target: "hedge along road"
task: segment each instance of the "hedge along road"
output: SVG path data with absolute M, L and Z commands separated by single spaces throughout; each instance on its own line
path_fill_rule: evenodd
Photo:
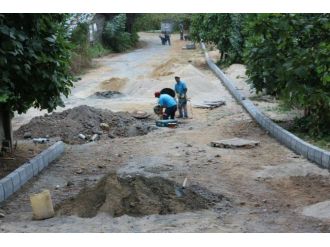
M 143 48 L 120 55 L 98 59 L 99 67 L 86 73 L 73 89 L 72 94 L 66 101 L 68 108 L 83 104 L 115 110 L 130 110 L 141 109 L 151 112 L 155 101 L 153 97 L 154 91 L 174 84 L 173 75 L 179 75 L 188 85 L 189 95 L 193 103 L 209 100 L 221 99 L 226 101 L 226 105 L 213 110 L 193 108 L 193 119 L 186 120 L 176 129 L 160 129 L 143 136 L 111 139 L 88 144 L 67 146 L 63 156 L 15 194 L 2 207 L 5 217 L 0 219 L 0 230 L 6 232 L 249 232 L 329 232 L 329 220 L 326 209 L 330 184 L 330 177 L 327 170 L 321 169 L 281 145 L 258 126 L 226 90 L 219 81 L 206 67 L 201 49 L 181 50 L 185 43 L 179 40 L 178 34 L 172 36 L 172 46 L 162 46 L 157 34 L 141 34 L 141 39 L 147 44 Z M 32 221 L 28 195 L 44 188 L 51 190 L 54 205 L 60 205 L 70 197 L 75 197 L 82 188 L 93 186 L 108 172 L 117 172 L 121 174 L 138 174 L 150 177 L 159 176 L 181 183 L 188 177 L 187 188 L 199 187 L 223 196 L 223 200 L 210 208 L 196 211 L 187 211 L 175 214 L 155 214 L 137 217 L 125 215 L 114 218 L 102 210 L 93 218 L 83 218 L 73 215 L 66 216 L 62 215 L 43 221 Z M 250 149 L 227 149 L 215 148 L 207 145 L 212 141 L 237 137 L 259 141 L 261 146 Z M 122 97 L 111 99 L 102 99 L 89 96 L 105 87 L 116 88 L 123 93 Z M 31 112 L 16 120 L 17 126 L 32 117 L 36 113 Z

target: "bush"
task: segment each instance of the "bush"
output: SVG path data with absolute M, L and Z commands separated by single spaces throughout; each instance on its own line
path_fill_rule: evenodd
M 92 66 L 92 59 L 103 56 L 111 52 L 111 50 L 103 47 L 101 43 L 98 42 L 92 45 L 89 41 L 89 27 L 87 23 L 79 23 L 75 29 L 72 32 L 70 39 L 73 48 L 71 56 L 71 69 L 72 73 L 77 74 L 81 73 L 82 70 Z
M 106 24 L 103 34 L 103 41 L 105 45 L 111 49 L 116 52 L 122 52 L 134 46 L 138 39 L 138 38 L 137 34 L 132 34 L 125 31 L 126 27 L 126 14 L 120 14 L 116 16 Z
M 192 39 L 199 42 L 201 39 L 206 42 L 210 42 L 216 45 L 220 52 L 221 56 L 219 63 L 227 65 L 233 63 L 242 63 L 243 53 L 244 40 L 243 33 L 243 27 L 245 23 L 245 15 L 241 14 L 194 14 L 191 20 L 191 24 L 190 29 Z
M 167 20 L 171 20 L 174 24 L 174 31 L 179 31 L 178 25 L 181 21 L 183 24 L 185 29 L 188 30 L 190 25 L 190 21 L 191 17 L 193 14 L 172 13 L 162 14 L 163 13 L 153 14 L 149 13 L 147 14 L 142 14 L 138 16 L 136 20 L 134 25 L 135 25 L 137 31 L 145 31 L 160 30 L 161 24 L 162 21 Z
M 313 135 L 317 135 L 330 133 L 330 52 L 330 46 L 329 42 L 330 38 L 330 14 L 259 14 L 248 22 L 247 28 L 248 38 L 246 42 L 245 57 L 245 62 L 250 83 L 256 88 L 257 92 L 265 90 L 270 94 L 275 95 L 282 99 L 286 104 L 292 107 L 297 107 L 305 110 L 305 114 L 304 118 L 298 121 L 300 126 L 304 126 L 304 130 Z

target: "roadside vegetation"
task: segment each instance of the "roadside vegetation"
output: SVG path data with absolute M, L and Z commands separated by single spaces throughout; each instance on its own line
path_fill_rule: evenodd
M 126 27 L 127 19 L 126 14 L 118 14 L 113 19 L 106 21 L 101 40 L 97 40 L 93 42 L 90 42 L 89 37 L 89 26 L 88 22 L 83 22 L 78 24 L 77 26 L 72 32 L 70 39 L 73 48 L 72 50 L 71 69 L 74 74 L 80 74 L 84 69 L 92 67 L 92 59 L 106 55 L 115 52 L 123 52 L 128 50 L 136 46 L 139 38 L 136 32 L 134 26 L 131 32 L 126 32 Z
M 178 13 L 164 14 L 158 13 L 160 14 L 154 14 L 150 13 L 148 14 L 142 14 L 138 16 L 135 22 L 135 26 L 137 31 L 151 31 L 160 30 L 160 24 L 162 21 L 169 20 L 174 23 L 174 32 L 178 32 L 179 31 L 178 24 L 181 23 L 183 24 L 185 29 L 188 30 L 190 26 L 191 19 L 194 14 L 186 14 Z
M 304 117 L 296 119 L 293 130 L 315 140 L 329 140 L 330 134 L 330 56 L 330 14 L 198 14 L 192 16 L 190 31 L 195 41 L 203 40 L 215 44 L 221 53 L 220 65 L 228 65 L 235 63 L 244 63 L 247 69 L 248 81 L 258 93 L 263 92 L 275 97 L 288 107 L 304 110 Z

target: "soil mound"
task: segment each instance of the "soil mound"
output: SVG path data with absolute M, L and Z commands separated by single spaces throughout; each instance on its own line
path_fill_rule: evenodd
M 109 110 L 99 109 L 84 105 L 82 105 L 59 113 L 55 112 L 49 115 L 42 116 L 33 118 L 29 123 L 20 127 L 15 133 L 15 137 L 19 139 L 23 139 L 24 133 L 28 132 L 32 133 L 32 137 L 60 137 L 65 143 L 72 144 L 81 144 L 87 141 L 79 138 L 79 134 L 84 134 L 87 138 L 95 134 L 99 134 L 101 139 L 120 137 L 128 137 L 146 134 L 153 129 L 144 119 L 144 121 L 135 119 L 130 113 L 124 112 L 113 112 Z M 107 129 L 101 129 L 100 124 L 104 122 L 107 126 Z
M 102 82 L 100 87 L 101 87 L 102 91 L 103 90 L 120 91 L 126 84 L 128 80 L 127 78 L 122 78 L 114 77 L 112 78 L 111 78 Z
M 152 77 L 157 77 L 166 76 L 174 74 L 174 72 L 173 70 L 178 62 L 178 59 L 174 58 L 170 58 L 172 59 L 169 59 L 165 62 L 159 65 L 154 69 L 152 73 Z
M 83 218 L 96 216 L 98 212 L 106 212 L 114 217 L 118 217 L 125 214 L 133 216 L 139 216 L 155 214 L 169 214 L 205 209 L 209 208 L 224 198 L 222 195 L 215 194 L 198 186 L 186 188 L 183 195 L 179 197 L 175 194 L 175 189 L 181 187 L 172 181 L 159 177 L 153 177 L 149 178 L 141 176 L 118 177 L 114 172 L 105 177 L 93 188 L 84 188 L 76 198 L 71 198 L 62 204 L 56 206 L 57 215 L 77 215 Z

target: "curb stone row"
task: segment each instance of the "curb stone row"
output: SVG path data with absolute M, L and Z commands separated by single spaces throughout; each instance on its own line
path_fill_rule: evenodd
M 222 82 L 227 89 L 231 94 L 247 111 L 255 120 L 255 121 L 272 135 L 276 139 L 282 144 L 311 161 L 314 162 L 323 168 L 330 169 L 330 152 L 317 147 L 304 141 L 283 128 L 276 124 L 270 119 L 261 112 L 250 100 L 245 98 L 240 92 L 236 90 L 233 84 L 225 75 L 221 70 L 210 58 L 206 50 L 204 43 L 201 43 L 201 46 L 204 52 L 206 61 L 210 68 L 214 73 Z
M 39 173 L 53 161 L 59 157 L 64 151 L 64 142 L 60 141 L 54 144 L 15 170 L 5 177 L 0 180 L 0 203 L 7 199 L 10 196 L 18 190 L 29 180 L 34 176 L 35 176 Z

